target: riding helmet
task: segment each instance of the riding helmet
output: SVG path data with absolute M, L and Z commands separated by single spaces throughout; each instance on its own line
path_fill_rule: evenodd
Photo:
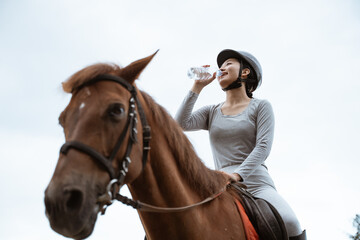
M 225 49 L 218 54 L 217 58 L 217 62 L 219 69 L 221 66 L 227 59 L 232 58 L 238 59 L 241 63 L 241 61 L 246 61 L 251 67 L 255 73 L 256 77 L 257 85 L 255 89 L 253 89 L 253 91 L 259 86 L 261 85 L 262 81 L 262 69 L 260 64 L 258 60 L 251 54 L 247 52 L 243 51 L 237 51 L 229 49 Z

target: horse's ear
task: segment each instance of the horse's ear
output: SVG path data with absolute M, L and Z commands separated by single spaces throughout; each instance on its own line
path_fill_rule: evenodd
M 155 53 L 149 56 L 142 59 L 136 60 L 138 61 L 133 62 L 121 70 L 120 74 L 121 76 L 132 84 L 139 76 L 144 69 L 157 53 L 159 51 L 158 49 Z

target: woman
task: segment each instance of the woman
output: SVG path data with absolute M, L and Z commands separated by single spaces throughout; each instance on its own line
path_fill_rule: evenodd
M 215 79 L 215 72 L 211 78 L 203 80 L 195 80 L 192 89 L 185 98 L 176 115 L 176 119 L 184 130 L 198 130 L 203 129 L 209 131 L 210 141 L 216 169 L 226 172 L 234 181 L 241 181 L 247 186 L 247 190 L 256 197 L 265 199 L 276 208 L 284 220 L 290 239 L 306 239 L 306 233 L 302 230 L 294 212 L 284 199 L 279 195 L 267 170 L 265 161 L 270 152 L 274 131 L 274 117 L 271 105 L 268 101 L 253 98 L 252 94 L 262 82 L 262 70 L 257 58 L 246 52 L 227 49 L 220 52 L 217 58 L 217 63 L 222 73 L 218 80 L 222 90 L 226 92 L 226 101 L 220 104 L 203 107 L 196 111 L 192 112 L 195 103 L 202 89 Z

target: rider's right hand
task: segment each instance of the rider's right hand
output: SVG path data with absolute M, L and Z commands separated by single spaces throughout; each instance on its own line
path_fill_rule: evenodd
M 214 72 L 212 76 L 210 78 L 206 79 L 196 79 L 194 80 L 194 84 L 191 90 L 196 93 L 199 94 L 203 88 L 212 82 L 216 77 L 216 72 Z M 203 67 L 208 67 L 211 65 L 203 65 Z

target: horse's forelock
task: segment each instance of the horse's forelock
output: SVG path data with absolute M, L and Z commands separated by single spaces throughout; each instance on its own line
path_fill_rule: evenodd
M 93 79 L 99 75 L 104 74 L 114 73 L 117 74 L 119 73 L 121 69 L 118 65 L 110 63 L 97 63 L 84 68 L 81 70 L 72 75 L 68 80 L 62 83 L 63 90 L 68 93 L 71 93 L 75 89 L 82 85 L 88 81 Z

